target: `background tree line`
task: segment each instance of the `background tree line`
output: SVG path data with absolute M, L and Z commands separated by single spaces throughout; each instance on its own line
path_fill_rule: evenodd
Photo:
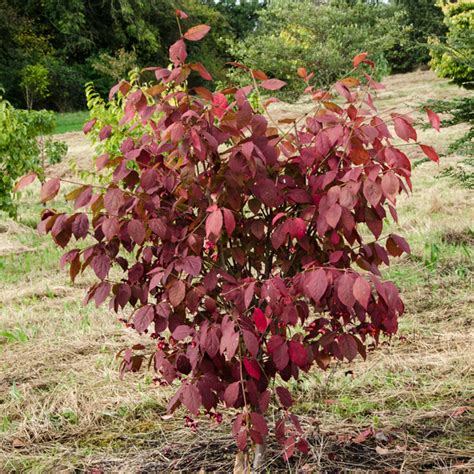
M 442 43 L 447 30 L 442 10 L 435 0 L 392 0 L 388 3 L 376 0 L 176 0 L 71 0 L 66 2 L 55 0 L 0 0 L 0 84 L 4 97 L 17 107 L 44 108 L 65 111 L 85 108 L 84 84 L 92 80 L 97 91 L 104 94 L 116 80 L 133 68 L 167 63 L 167 46 L 175 41 L 178 34 L 176 24 L 171 20 L 175 7 L 189 13 L 189 24 L 204 23 L 211 25 L 211 34 L 189 52 L 209 70 L 218 85 L 229 81 L 229 72 L 217 65 L 227 61 L 241 61 L 289 82 L 288 95 L 296 96 L 302 89 L 296 78 L 298 63 L 310 65 L 315 72 L 314 82 L 323 85 L 331 82 L 345 72 L 355 53 L 365 50 L 378 62 L 380 76 L 392 72 L 404 72 L 429 62 L 430 58 L 427 43 L 431 37 Z M 234 73 L 231 79 L 239 79 Z

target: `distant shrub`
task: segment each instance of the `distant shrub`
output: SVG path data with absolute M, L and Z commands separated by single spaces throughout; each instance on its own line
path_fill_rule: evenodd
M 406 72 L 411 71 L 419 66 L 428 64 L 430 60 L 430 49 L 428 43 L 431 37 L 443 38 L 446 31 L 446 27 L 443 22 L 444 16 L 440 7 L 436 4 L 436 0 L 393 0 L 391 8 L 399 11 L 398 18 L 401 29 L 406 33 L 401 35 L 397 35 L 394 47 L 385 53 L 388 61 L 393 72 Z
M 318 86 L 328 86 L 348 72 L 351 58 L 360 51 L 367 51 L 377 64 L 378 68 L 375 76 L 380 77 L 390 72 L 390 67 L 384 55 L 399 41 L 403 40 L 405 32 L 399 25 L 399 18 L 402 13 L 393 10 L 386 5 L 362 2 L 334 1 L 322 4 L 308 0 L 274 0 L 264 9 L 259 12 L 259 20 L 257 30 L 249 34 L 247 38 L 234 44 L 231 48 L 231 53 L 237 60 L 251 67 L 261 69 L 269 75 L 285 80 L 289 85 L 281 92 L 285 97 L 295 98 L 303 92 L 304 87 L 295 75 L 298 68 L 304 66 L 315 73 L 311 83 Z M 235 79 L 236 75 L 245 79 L 239 71 L 230 74 Z
M 17 211 L 17 204 L 14 198 L 14 185 L 18 178 L 26 173 L 35 173 L 44 182 L 44 168 L 46 164 L 60 161 L 67 151 L 67 145 L 42 136 L 52 133 L 55 126 L 55 117 L 53 112 L 45 111 L 33 111 L 17 110 L 8 102 L 0 97 L 0 209 L 12 217 L 16 217 Z M 26 178 L 27 183 L 34 174 Z
M 442 7 L 445 17 L 445 23 L 448 29 L 445 42 L 441 42 L 438 40 L 433 40 L 431 53 L 432 59 L 430 64 L 440 77 L 444 77 L 452 79 L 454 83 L 469 88 L 474 87 L 474 3 L 470 0 L 461 0 L 453 2 L 448 2 L 440 0 L 439 3 Z

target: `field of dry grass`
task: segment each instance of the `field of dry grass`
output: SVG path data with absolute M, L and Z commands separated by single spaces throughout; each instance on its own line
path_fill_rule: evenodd
M 73 287 L 58 267 L 59 252 L 48 240 L 35 235 L 34 226 L 40 209 L 33 191 L 24 192 L 18 223 L 0 216 L 0 472 L 112 472 L 213 471 L 228 472 L 232 467 L 234 448 L 226 418 L 221 426 L 203 418 L 194 433 L 184 427 L 184 413 L 178 412 L 173 419 L 163 419 L 168 391 L 153 384 L 151 373 L 143 372 L 119 380 L 115 353 L 138 337 L 123 327 L 106 310 L 80 304 L 89 279 L 87 275 Z M 335 366 L 325 373 L 316 370 L 305 377 L 297 391 L 297 411 L 301 416 L 311 444 L 311 454 L 285 464 L 271 445 L 267 471 L 310 472 L 356 471 L 407 472 L 442 470 L 474 471 L 474 368 L 474 298 L 473 294 L 474 206 L 473 193 L 439 176 L 439 168 L 432 163 L 420 163 L 413 172 L 414 194 L 400 201 L 398 233 L 407 236 L 414 252 L 384 271 L 402 289 L 407 308 L 398 336 L 369 355 L 368 360 Z M 389 77 L 388 90 L 381 95 L 381 109 L 398 104 L 411 109 L 427 98 L 446 98 L 462 95 L 463 91 L 424 72 Z M 90 155 L 87 143 L 79 134 L 66 134 L 74 167 L 67 163 L 52 172 L 70 173 L 72 169 L 87 169 Z M 435 145 L 441 153 L 464 129 L 455 126 L 438 134 L 431 130 L 421 132 L 423 142 Z M 291 114 L 305 106 L 280 105 L 274 112 L 279 117 Z M 440 169 L 458 161 L 457 156 L 443 157 Z

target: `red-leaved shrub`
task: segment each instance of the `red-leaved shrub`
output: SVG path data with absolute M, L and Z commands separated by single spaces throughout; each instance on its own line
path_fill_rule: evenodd
M 202 86 L 188 91 L 186 79 L 193 70 L 206 80 L 211 77 L 202 65 L 187 62 L 186 41 L 200 40 L 210 28 L 202 24 L 189 29 L 170 49 L 172 68 L 153 68 L 158 84 L 132 91 L 124 80 L 110 91 L 124 96 L 125 110 L 121 125 L 138 121 L 149 127 L 140 139 L 125 138 L 117 155 L 100 157 L 96 166 L 110 178 L 105 186 L 82 185 L 67 195 L 74 201 L 74 213 L 45 210 L 38 230 L 51 234 L 57 245 L 65 248 L 72 238 L 88 245 L 70 250 L 61 258 L 61 266 L 68 264 L 72 280 L 90 266 L 99 281 L 88 290 L 86 301 L 100 305 L 108 299 L 112 310 L 132 309 L 128 325 L 158 341 L 150 360 L 162 383 L 179 382 L 168 406 L 171 413 L 182 404 L 195 416 L 203 410 L 213 412 L 222 404 L 235 410 L 232 431 L 241 451 L 251 443 L 262 446 L 270 429 L 264 416 L 273 395 L 282 407 L 282 414 L 273 431 L 287 458 L 297 449 L 305 452 L 308 448 L 297 418 L 289 412 L 294 400 L 284 383 L 316 365 L 325 370 L 333 359 L 351 361 L 359 354 L 365 359 L 367 343 L 377 343 L 381 334 L 393 335 L 405 307 L 393 282 L 381 280 L 379 267 L 410 249 L 404 238 L 394 234 L 383 235 L 384 219 L 397 220 L 396 203 L 398 194 L 411 188 L 409 159 L 393 135 L 420 148 L 431 160 L 439 160 L 432 147 L 418 144 L 411 118 L 401 114 L 379 114 L 373 102 L 373 91 L 383 87 L 362 71 L 374 66 L 363 52 L 354 59 L 354 66 L 362 80 L 349 76 L 337 82 L 331 92 L 306 88 L 315 105 L 311 111 L 281 128 L 253 109 L 247 98 L 251 91 L 280 89 L 284 83 L 257 70 L 248 70 L 250 86 L 213 93 Z M 144 346 L 138 345 L 125 350 L 122 371 L 137 371 L 145 359 Z M 53 200 L 60 188 L 60 179 L 51 179 L 42 186 L 41 201 Z M 108 140 L 111 126 L 101 129 L 101 139 Z M 311 77 L 303 67 L 297 73 L 308 82 Z M 436 126 L 438 118 L 430 111 L 431 122 Z

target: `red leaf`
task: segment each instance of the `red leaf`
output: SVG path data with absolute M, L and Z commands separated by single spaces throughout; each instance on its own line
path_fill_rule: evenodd
M 171 60 L 175 65 L 182 64 L 183 64 L 187 57 L 186 47 L 185 42 L 181 39 L 180 39 L 170 46 L 169 51 L 169 55 Z
M 252 359 L 248 359 L 247 357 L 244 357 L 243 362 L 243 364 L 247 373 L 253 378 L 257 380 L 259 380 L 261 376 L 260 368 L 256 360 Z
M 110 240 L 117 235 L 118 235 L 120 228 L 120 226 L 117 218 L 113 217 L 109 217 L 111 218 L 106 218 L 102 223 L 102 231 L 104 235 L 107 240 Z
M 306 225 L 305 221 L 301 218 L 294 218 L 289 221 L 288 226 L 289 231 L 291 238 L 295 238 L 298 240 L 302 239 L 306 233 Z
M 279 400 L 283 407 L 288 408 L 292 406 L 293 402 L 291 395 L 289 391 L 289 390 L 284 387 L 277 387 L 276 390 L 277 395 L 279 399 Z
M 246 449 L 247 444 L 248 432 L 247 430 L 241 430 L 236 436 L 236 442 L 237 446 L 240 451 L 245 451 Z
M 264 437 L 264 436 L 268 435 L 268 426 L 265 419 L 263 415 L 255 412 L 250 413 L 251 424 L 252 422 L 252 427 Z
M 376 182 L 371 181 L 369 178 L 364 181 L 363 193 L 368 202 L 374 207 L 378 205 L 382 197 L 382 189 L 380 185 Z
M 402 255 L 403 251 L 401 248 L 399 248 L 395 241 L 390 237 L 386 240 L 386 248 L 389 254 L 393 256 L 398 257 Z
M 303 368 L 307 364 L 308 360 L 308 354 L 306 349 L 302 343 L 297 341 L 293 340 L 289 342 L 289 351 L 288 349 L 290 360 L 298 366 Z
M 425 108 L 429 120 L 433 128 L 439 132 L 440 132 L 440 119 L 438 115 L 438 114 L 427 108 Z
M 189 326 L 185 324 L 184 325 L 180 325 L 176 327 L 172 333 L 173 340 L 174 339 L 178 341 L 182 340 L 189 336 L 193 334 L 193 329 Z
M 93 119 L 87 122 L 83 127 L 83 132 L 84 134 L 88 134 L 91 130 L 97 121 L 96 117 L 95 119 L 94 117 Z
M 169 301 L 173 307 L 176 307 L 184 300 L 186 292 L 186 286 L 184 282 L 180 280 L 176 280 L 169 289 L 168 292 Z
M 37 177 L 36 173 L 30 173 L 26 175 L 25 175 L 19 179 L 14 188 L 14 192 L 17 192 L 21 190 L 32 183 Z
M 409 245 L 405 239 L 400 236 L 396 234 L 390 234 L 390 236 L 394 241 L 398 247 L 402 249 L 405 253 L 411 253 L 411 250 Z
M 203 79 L 207 80 L 211 80 L 213 79 L 211 75 L 204 66 L 204 65 L 200 63 L 195 63 L 197 64 L 192 64 L 190 65 L 191 69 L 199 73 L 199 74 Z
M 221 93 L 215 93 L 211 100 L 212 102 L 213 107 L 213 111 L 217 117 L 218 118 L 220 119 L 224 116 L 229 105 L 227 99 L 225 95 Z
M 267 80 L 268 78 L 268 77 L 263 71 L 256 69 L 252 70 L 251 69 L 251 73 L 254 78 L 258 80 Z
M 230 407 L 234 407 L 236 401 L 237 401 L 240 391 L 240 384 L 241 386 L 240 380 L 229 385 L 228 385 L 224 392 L 224 400 L 227 406 Z
M 285 86 L 286 84 L 287 83 L 278 79 L 269 79 L 261 82 L 259 85 L 265 89 L 270 90 L 278 90 Z
M 128 224 L 127 228 L 130 235 L 133 241 L 139 245 L 142 245 L 144 241 L 145 237 L 145 228 L 143 224 L 140 220 L 136 219 L 132 219 Z
M 179 9 L 176 9 L 175 12 L 176 16 L 177 16 L 181 19 L 187 19 L 188 17 L 188 15 L 183 11 Z
M 291 436 L 285 440 L 284 445 L 284 452 L 283 457 L 285 461 L 287 461 L 293 456 L 295 449 L 295 436 Z
M 199 87 L 195 87 L 194 90 L 200 97 L 210 102 L 212 102 L 213 98 L 213 93 L 206 88 L 201 86 L 197 86 Z
M 277 369 L 281 371 L 285 369 L 289 362 L 289 360 L 288 347 L 286 343 L 283 343 L 283 344 L 276 347 L 272 354 L 272 358 L 274 362 Z
M 75 218 L 72 224 L 71 229 L 73 234 L 77 239 L 84 238 L 87 234 L 89 227 L 89 220 L 86 213 L 79 213 Z
M 57 178 L 52 178 L 43 184 L 40 195 L 41 202 L 46 202 L 53 199 L 58 193 L 60 188 L 60 180 Z
M 110 268 L 110 261 L 109 256 L 101 254 L 103 255 L 98 255 L 93 258 L 91 265 L 96 275 L 99 279 L 104 280 L 107 276 L 109 272 Z
M 264 333 L 266 330 L 270 322 L 270 320 L 266 318 L 265 314 L 263 312 L 260 308 L 256 308 L 254 309 L 252 317 L 254 322 L 257 329 L 260 333 Z
M 279 212 L 273 217 L 272 222 L 272 226 L 273 226 L 283 217 L 285 217 L 285 213 L 281 212 Z
M 200 257 L 196 256 L 189 256 L 184 258 L 182 262 L 183 266 L 183 270 L 187 273 L 192 276 L 196 276 L 200 274 L 202 266 L 202 261 Z
M 183 124 L 179 122 L 174 122 L 167 130 L 169 131 L 169 135 L 172 142 L 177 143 L 183 138 L 185 131 Z
M 90 202 L 92 198 L 93 194 L 93 190 L 91 186 L 86 186 L 82 188 L 83 190 L 77 197 L 74 203 L 74 208 L 77 209 L 81 207 L 87 206 Z
M 100 141 L 102 141 L 106 139 L 110 136 L 112 132 L 112 128 L 110 125 L 106 125 L 101 129 L 99 133 L 99 137 Z
M 361 63 L 367 58 L 368 54 L 367 52 L 363 52 L 358 54 L 353 58 L 353 66 L 356 67 Z
M 342 355 L 348 359 L 348 361 L 352 361 L 356 357 L 358 352 L 357 348 L 357 344 L 355 339 L 353 335 L 347 334 L 341 334 L 338 339 L 338 344 L 341 351 Z
M 202 24 L 190 28 L 183 36 L 184 36 L 184 38 L 190 41 L 198 41 L 205 37 L 208 33 L 210 30 L 210 26 Z
M 296 444 L 296 446 L 300 452 L 301 452 L 304 454 L 308 454 L 310 449 L 308 442 L 305 439 L 301 438 L 300 438 Z
M 249 284 L 245 290 L 244 295 L 244 305 L 245 309 L 247 309 L 252 301 L 254 295 L 255 287 L 255 282 L 253 282 Z
M 382 189 L 384 194 L 390 201 L 394 202 L 399 191 L 399 180 L 393 171 L 389 170 L 388 172 L 383 175 L 381 182 Z
M 265 390 L 264 392 L 259 395 L 258 405 L 262 413 L 265 413 L 268 408 L 271 398 L 271 394 L 270 390 Z
M 188 384 L 184 386 L 181 395 L 182 402 L 188 409 L 193 415 L 198 415 L 200 406 L 201 406 L 202 402 L 201 394 L 196 386 Z
M 363 308 L 367 310 L 371 294 L 371 287 L 368 281 L 364 277 L 359 276 L 354 283 L 353 289 L 353 293 L 356 300 Z
M 327 275 L 323 269 L 318 269 L 317 271 L 311 272 L 307 272 L 304 278 L 304 285 L 305 293 L 313 299 L 317 304 L 325 293 L 328 285 Z
M 407 120 L 399 116 L 393 118 L 396 133 L 401 139 L 405 141 L 409 141 L 409 139 L 417 140 L 417 135 L 415 130 L 412 126 Z
M 302 67 L 301 67 L 297 69 L 297 72 L 298 76 L 304 79 L 307 77 L 307 72 L 306 68 Z
M 238 332 L 233 332 L 228 334 L 224 334 L 221 340 L 221 344 L 225 343 L 224 344 L 225 348 L 225 352 L 228 360 L 231 360 L 234 356 L 237 350 L 239 343 L 240 337 Z
M 104 197 L 104 205 L 106 210 L 112 215 L 117 215 L 120 208 L 124 203 L 124 197 L 123 193 L 120 189 L 116 188 L 109 188 L 106 193 Z
M 256 357 L 258 353 L 259 349 L 259 343 L 257 337 L 250 331 L 244 329 L 243 332 L 242 330 L 243 334 L 244 343 L 251 356 Z
M 217 209 L 211 212 L 210 212 L 206 220 L 206 237 L 210 239 L 211 238 L 217 240 L 220 236 L 223 224 L 223 217 L 221 209 Z
M 420 145 L 421 148 L 424 154 L 432 161 L 439 163 L 439 157 L 433 147 L 426 145 Z
M 135 314 L 134 318 L 134 322 L 135 328 L 137 332 L 142 333 L 146 329 L 147 329 L 154 319 L 154 309 L 152 305 L 145 305 L 138 310 Z
M 231 236 L 235 229 L 236 225 L 235 219 L 232 211 L 226 208 L 222 208 L 224 223 L 226 231 L 229 237 Z
M 281 347 L 284 343 L 284 342 L 283 338 L 279 335 L 275 335 L 271 336 L 267 343 L 267 349 L 269 354 L 273 354 L 277 348 Z
M 219 351 L 220 346 L 220 342 L 215 328 L 213 328 L 208 334 L 205 343 L 205 349 L 211 358 L 215 357 Z
M 352 277 L 345 273 L 338 279 L 337 284 L 337 295 L 342 304 L 349 308 L 353 307 L 355 302 L 355 298 L 353 293 L 353 289 L 354 281 Z
M 105 300 L 109 294 L 110 293 L 111 285 L 107 282 L 103 282 L 99 284 L 94 293 L 94 297 L 93 297 L 97 308 L 98 307 L 99 307 Z
M 326 211 L 325 218 L 326 216 L 326 221 L 331 228 L 335 228 L 337 225 L 340 219 L 342 213 L 342 209 L 340 205 L 336 203 L 335 203 Z

